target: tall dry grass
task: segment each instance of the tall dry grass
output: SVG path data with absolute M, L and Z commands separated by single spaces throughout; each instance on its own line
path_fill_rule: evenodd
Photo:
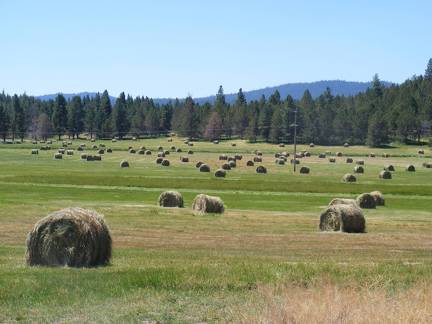
M 432 286 L 419 284 L 414 287 L 394 293 L 390 293 L 384 289 L 350 288 L 342 288 L 335 285 L 327 284 L 318 287 L 309 288 L 295 287 L 272 288 L 266 287 L 259 287 L 260 302 L 248 305 L 247 310 L 234 311 L 239 323 L 270 323 L 274 324 L 281 323 L 335 323 L 339 324 L 350 323 L 432 323 Z

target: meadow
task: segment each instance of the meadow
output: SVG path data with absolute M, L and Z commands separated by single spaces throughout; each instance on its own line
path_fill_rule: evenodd
M 412 314 L 407 311 L 392 314 L 406 314 L 408 321 L 426 322 L 432 319 L 432 304 L 430 296 L 432 281 L 432 170 L 422 167 L 423 162 L 432 162 L 431 149 L 426 147 L 423 156 L 417 153 L 420 147 L 395 144 L 392 148 L 298 146 L 298 151 L 308 150 L 313 156 L 300 159 L 300 166 L 307 165 L 312 170 L 309 175 L 294 173 L 291 164 L 275 165 L 274 153 L 285 151 L 292 153 L 293 147 L 260 143 L 252 144 L 240 140 L 224 141 L 217 145 L 207 142 L 194 142 L 194 146 L 187 146 L 182 139 L 174 137 L 172 143 L 165 138 L 110 142 L 74 140 L 70 146 L 75 154 L 56 161 L 52 156 L 62 142 L 53 142 L 51 150 L 30 154 L 32 148 L 38 148 L 43 144 L 0 144 L 0 322 L 89 322 L 231 322 L 304 322 L 306 300 L 317 307 L 308 310 L 319 314 L 341 299 L 352 300 L 355 305 L 380 300 L 382 304 L 375 304 L 378 313 L 386 308 L 386 297 L 393 307 L 404 310 L 420 307 L 423 312 Z M 54 210 L 73 206 L 90 208 L 104 214 L 112 234 L 114 251 L 111 265 L 92 269 L 27 267 L 24 260 L 26 236 L 36 221 Z M 386 206 L 364 211 L 367 223 L 367 234 L 323 233 L 318 230 L 319 213 L 334 197 L 355 198 L 359 193 L 381 190 L 386 200 Z M 190 209 L 193 198 L 200 193 L 220 196 L 225 204 L 225 214 L 197 216 Z M 156 204 L 160 192 L 174 188 L 184 195 L 186 209 L 162 208 Z M 221 153 L 244 155 L 235 168 L 228 171 L 226 178 L 216 178 L 213 173 L 223 163 L 217 159 Z M 83 143 L 87 144 L 84 153 L 96 153 L 92 146 L 102 144 L 113 149 L 113 153 L 104 153 L 101 161 L 82 161 L 76 148 Z M 344 162 L 348 156 L 365 162 L 365 174 L 357 174 L 357 183 L 345 183 L 340 180 L 345 173 L 353 173 L 354 164 Z M 182 148 L 182 153 L 171 152 L 166 158 L 172 163 L 168 168 L 155 163 L 158 146 Z M 268 174 L 257 174 L 254 167 L 246 167 L 246 161 L 253 158 L 255 149 L 262 152 Z M 335 308 L 330 314 L 344 323 L 354 318 L 347 308 Z M 392 180 L 379 179 L 378 174 L 387 163 L 396 167 Z M 344 153 L 333 163 L 316 155 L 325 151 Z M 143 146 L 153 151 L 151 156 L 128 153 L 128 146 L 136 148 Z M 199 160 L 207 163 L 213 172 L 202 173 L 194 166 Z M 300 295 L 298 308 L 286 308 Z M 406 164 L 414 164 L 416 172 L 405 172 Z M 127 159 L 130 168 L 119 168 L 120 161 Z M 180 156 L 189 156 L 190 163 L 180 162 Z M 326 323 L 334 318 L 316 317 Z M 398 320 L 402 317 L 390 317 L 382 320 Z M 391 156 L 382 158 L 384 152 Z

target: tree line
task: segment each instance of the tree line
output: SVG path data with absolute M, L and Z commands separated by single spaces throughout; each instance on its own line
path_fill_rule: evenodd
M 223 87 L 220 87 L 213 103 L 197 104 L 190 96 L 183 100 L 176 99 L 165 104 L 156 104 L 150 97 L 133 97 L 121 93 L 113 103 L 107 91 L 83 98 L 76 96 L 67 101 L 61 93 L 53 100 L 44 101 L 25 94 L 11 96 L 4 93 L 0 94 L 0 135 L 3 140 L 30 137 L 36 139 L 46 139 L 52 136 L 77 138 L 85 134 L 92 138 L 106 139 L 111 138 L 161 136 L 173 132 L 189 138 L 213 140 L 236 137 L 245 138 L 251 142 L 262 141 L 274 143 L 293 143 L 294 127 L 297 127 L 297 142 L 302 143 L 312 143 L 326 145 L 338 145 L 347 142 L 351 144 L 366 144 L 370 146 L 383 146 L 394 140 L 405 142 L 419 141 L 429 136 L 432 119 L 432 58 L 428 64 L 424 75 L 415 76 L 401 84 L 384 87 L 376 74 L 373 79 L 372 86 L 366 91 L 353 96 L 334 96 L 329 88 L 317 98 L 313 98 L 307 89 L 300 100 L 294 100 L 290 95 L 282 99 L 277 89 L 268 99 L 263 96 L 258 100 L 247 102 L 242 89 L 238 90 L 236 101 L 231 104 L 226 102 Z

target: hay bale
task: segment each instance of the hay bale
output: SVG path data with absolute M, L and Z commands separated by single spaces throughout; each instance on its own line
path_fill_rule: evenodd
M 364 168 L 360 165 L 358 165 L 354 167 L 354 172 L 356 173 L 363 174 L 364 172 Z
M 158 146 L 157 150 L 159 151 L 163 151 L 163 147 L 162 146 Z
M 92 210 L 88 210 L 80 208 L 66 208 L 48 215 L 37 222 L 32 231 L 28 234 L 26 243 L 27 247 L 26 256 L 26 261 L 28 265 L 81 267 L 92 267 L 108 265 L 111 257 L 112 245 L 110 233 L 103 216 Z
M 146 150 L 145 153 L 145 155 L 150 155 L 153 153 L 149 150 Z
M 190 146 L 194 146 L 194 143 L 190 142 L 186 145 Z
M 360 194 L 356 199 L 357 203 L 359 206 L 359 207 L 367 209 L 375 209 L 376 207 L 376 202 L 374 196 L 373 196 L 369 193 L 362 193 L 364 194 Z
M 346 163 L 353 163 L 353 159 L 351 158 L 347 158 L 346 161 Z
M 215 172 L 215 177 L 225 177 L 226 175 L 226 171 L 222 169 L 217 169 Z
M 424 153 L 425 153 L 423 149 L 419 149 L 421 150 L 418 150 L 418 154 L 420 155 L 424 155 Z
M 118 140 L 114 138 L 110 141 L 112 141 L 112 143 L 118 142 L 116 141 Z
M 285 151 L 283 152 L 281 152 L 281 156 L 285 157 L 286 158 L 290 156 L 290 154 Z
M 157 157 L 163 157 L 161 158 L 165 157 L 165 153 L 163 152 L 158 152 Z
M 105 148 L 105 144 L 101 144 L 103 143 L 99 144 L 99 147 L 104 148 Z
M 395 171 L 395 167 L 394 166 L 390 164 L 391 165 L 386 165 L 384 168 L 384 170 L 393 172 Z
M 93 155 L 87 155 L 86 160 L 87 161 L 94 161 L 95 160 Z
M 364 160 L 356 160 L 356 164 L 359 165 L 364 165 Z
M 40 152 L 39 151 L 38 149 L 32 149 L 31 152 L 31 154 L 36 155 Z
M 336 163 L 336 159 L 334 158 L 329 158 L 329 162 L 332 163 Z
M 210 167 L 206 164 L 201 164 L 199 168 L 199 171 L 202 172 L 210 172 Z
M 146 154 L 145 153 L 145 151 L 140 149 L 141 150 L 138 150 L 137 154 L 142 155 Z
M 225 163 L 222 165 L 222 169 L 225 170 L 231 170 L 231 167 L 229 163 Z
M 137 138 L 136 137 L 132 137 L 132 141 L 137 141 Z
M 258 156 L 262 156 L 264 154 L 260 151 L 256 151 L 256 155 Z
M 321 213 L 320 218 L 319 229 L 322 231 L 338 231 L 350 233 L 365 233 L 366 222 L 365 218 L 361 209 L 355 206 L 347 204 L 340 204 L 338 205 L 333 205 L 328 207 Z
M 277 165 L 285 165 L 285 160 L 283 159 L 276 159 L 275 162 Z
M 192 204 L 192 208 L 195 213 L 201 215 L 207 213 L 223 213 L 224 211 L 224 204 L 221 198 L 219 197 L 211 196 L 203 194 L 198 194 L 194 199 Z
M 164 159 L 162 158 L 164 157 L 158 157 L 156 160 L 156 164 L 161 164 Z
M 170 161 L 166 159 L 163 159 L 161 163 L 162 166 L 170 166 Z
M 120 162 L 120 167 L 123 168 L 128 168 L 130 166 L 128 161 L 124 160 Z
M 98 154 L 104 154 L 105 152 L 105 150 L 103 149 L 99 149 L 98 152 Z
M 191 151 L 190 149 L 187 153 L 187 154 L 192 155 L 193 153 L 192 149 Z
M 275 158 L 278 158 L 282 155 L 279 153 L 275 153 L 274 157 L 275 155 Z
M 385 204 L 385 200 L 383 194 L 379 191 L 374 191 L 369 194 L 374 198 L 376 206 L 384 206 Z
M 166 191 L 161 193 L 158 199 L 158 202 L 159 206 L 164 207 L 174 207 L 183 208 L 184 206 L 184 201 L 182 195 L 177 191 Z
M 237 144 L 236 143 L 232 143 L 231 145 L 232 147 L 236 147 Z
M 65 152 L 65 149 L 61 148 L 59 150 L 58 148 L 58 153 L 61 154 L 65 154 L 66 150 Z
M 347 143 L 344 143 L 344 147 L 349 147 L 349 143 L 345 142 Z
M 84 151 L 84 148 L 81 146 L 80 145 L 77 149 L 77 151 Z
M 94 157 L 93 155 L 94 161 L 101 161 L 102 160 L 102 156 L 98 155 L 95 155 Z
M 322 159 L 326 158 L 326 154 L 324 153 L 320 153 L 318 157 Z
M 195 166 L 197 167 L 195 168 L 200 168 L 201 165 L 204 164 L 202 161 L 198 161 Z
M 314 143 L 310 143 L 309 146 L 309 147 L 313 148 L 315 146 Z
M 310 157 L 311 155 L 311 153 L 307 151 L 304 153 L 305 158 L 306 157 Z
M 356 182 L 356 177 L 354 175 L 350 174 L 345 174 L 342 179 L 344 183 L 345 182 L 349 182 L 347 183 Z
M 391 156 L 387 153 L 383 153 L 382 156 L 384 158 L 388 158 Z
M 54 159 L 62 159 L 63 155 L 61 153 L 58 153 L 54 154 Z
M 88 155 L 84 153 L 82 154 L 81 154 L 80 158 L 83 160 L 87 160 L 87 157 Z
M 65 154 L 70 156 L 74 154 L 74 151 L 72 150 L 68 150 L 65 152 L 67 153 Z
M 176 148 L 175 146 L 172 146 L 170 147 L 171 151 L 175 152 Z M 145 151 L 145 148 L 144 149 Z
M 262 166 L 258 166 L 256 169 L 256 173 L 260 173 L 264 174 L 267 173 L 267 170 L 264 166 L 260 165 Z
M 107 153 L 112 153 L 113 152 L 112 148 L 107 148 L 106 152 L 107 150 Z
M 379 178 L 382 179 L 392 179 L 392 175 L 390 171 L 386 170 L 382 170 L 379 174 Z
M 252 160 L 248 160 L 246 164 L 246 166 L 254 166 L 254 162 Z
M 253 162 L 257 163 L 261 163 L 262 162 L 262 158 L 260 156 L 256 156 L 253 158 Z
M 164 152 L 165 155 L 170 155 L 170 151 L 166 150 Z
M 234 156 L 235 160 L 242 160 L 242 155 L 238 154 L 237 154 Z
M 229 157 L 225 154 L 221 154 L 220 156 L 219 154 L 219 160 L 227 160 L 228 158 Z
M 432 163 L 430 162 L 424 162 L 422 165 L 423 167 L 428 168 L 432 168 Z
M 329 156 L 333 153 L 330 151 L 326 151 L 325 154 Z
M 415 172 L 416 171 L 414 165 L 407 165 L 406 167 L 406 171 L 411 172 Z
M 235 157 L 231 156 L 229 156 L 227 160 L 229 161 L 227 162 L 234 161 L 235 162 L 236 161 Z
M 343 155 L 343 153 L 341 152 L 336 152 L 336 156 L 338 157 L 342 157 Z
M 180 159 L 181 162 L 185 162 L 185 163 L 189 162 L 189 158 L 186 156 L 182 156 Z
M 177 153 L 181 153 L 182 151 L 182 149 L 181 148 L 177 148 L 176 151 Z
M 301 175 L 302 174 L 309 174 L 310 172 L 310 168 L 305 166 L 302 166 L 299 171 Z
M 132 154 L 136 154 L 136 150 L 134 149 L 129 149 L 129 153 Z
M 296 159 L 291 159 L 290 162 L 292 164 L 296 164 L 296 165 L 300 164 L 300 161 Z
M 219 144 L 219 141 L 218 140 L 214 140 L 213 143 L 214 144 Z
M 357 207 L 359 207 L 356 200 L 355 199 L 339 198 L 336 198 L 332 199 L 328 206 L 339 205 L 343 204 L 346 205 L 351 205 Z
M 374 153 L 370 153 L 369 156 L 369 157 L 374 158 L 376 155 Z
M 45 143 L 51 145 L 53 143 L 51 142 L 53 141 L 49 140 Z

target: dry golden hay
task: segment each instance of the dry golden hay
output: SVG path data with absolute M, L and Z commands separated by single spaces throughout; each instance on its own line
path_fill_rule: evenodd
M 414 165 L 407 165 L 406 167 L 406 171 L 411 172 L 415 172 L 416 171 Z
M 131 154 L 135 154 L 136 152 L 136 150 L 134 149 L 129 149 L 129 153 Z
M 177 191 L 166 191 L 161 193 L 158 199 L 158 202 L 159 206 L 164 207 L 174 207 L 183 208 L 184 206 L 184 201 L 182 195 Z
M 302 174 L 309 174 L 310 172 L 310 168 L 305 166 L 302 166 L 299 171 L 301 175 Z
M 164 159 L 162 158 L 164 157 L 158 157 L 156 160 L 156 164 L 161 164 Z
M 354 172 L 357 173 L 362 174 L 364 173 L 364 169 L 363 166 L 359 165 L 358 165 L 354 167 Z
M 382 179 L 392 179 L 392 175 L 390 171 L 386 170 L 382 170 L 379 174 L 379 178 Z
M 231 161 L 228 162 L 228 164 L 229 164 L 231 168 L 235 168 L 237 165 L 236 166 L 236 161 L 231 160 Z
M 335 198 L 331 200 L 328 206 L 339 205 L 343 204 L 346 205 L 351 205 L 357 207 L 359 207 L 356 200 L 355 199 L 339 198 Z
M 31 152 L 31 154 L 39 154 L 39 150 L 37 149 L 32 149 Z
M 54 154 L 54 159 L 62 159 L 63 155 L 61 153 L 58 153 Z
M 199 168 L 199 171 L 202 172 L 210 172 L 210 167 L 206 164 L 201 164 Z
M 322 153 L 320 153 L 318 157 L 322 159 L 326 158 L 326 154 Z
M 356 164 L 359 165 L 364 165 L 364 160 L 356 160 Z
M 128 161 L 124 160 L 120 162 L 120 167 L 122 168 L 126 168 L 130 166 Z
M 196 164 L 196 168 L 198 168 L 203 164 L 205 164 L 201 161 L 198 161 Z
M 353 163 L 353 159 L 351 158 L 347 158 L 346 161 L 346 163 Z
M 344 175 L 342 180 L 345 182 L 356 182 L 356 177 L 352 174 L 346 174 Z
M 275 162 L 277 165 L 285 165 L 285 160 L 283 159 L 276 159 Z
M 215 172 L 215 177 L 225 177 L 226 175 L 226 171 L 222 169 L 217 169 Z
M 262 166 L 258 166 L 256 169 L 256 173 L 260 173 L 264 174 L 267 173 L 267 170 L 264 166 L 260 165 Z
M 342 157 L 343 155 L 343 153 L 341 152 L 336 152 L 336 156 L 338 157 Z
M 162 166 L 169 166 L 170 165 L 170 161 L 166 159 L 163 159 L 163 161 L 161 163 Z
M 374 196 L 373 196 L 369 193 L 361 193 L 356 199 L 357 203 L 359 206 L 359 207 L 367 209 L 372 209 L 376 208 L 376 202 Z
M 386 165 L 384 168 L 384 170 L 389 171 L 395 172 L 393 171 L 395 171 L 395 167 L 394 166 L 390 164 L 391 165 Z
M 310 143 L 309 146 L 309 147 L 313 148 L 315 146 L 314 143 Z
M 189 158 L 186 156 L 182 156 L 180 159 L 181 162 L 189 162 Z
M 193 212 L 200 215 L 207 213 L 223 213 L 224 211 L 224 204 L 221 198 L 219 197 L 211 196 L 203 194 L 198 194 L 194 199 L 192 205 Z
M 262 158 L 260 156 L 256 156 L 253 158 L 253 162 L 259 163 L 262 162 Z
M 246 164 L 248 166 L 254 166 L 254 162 L 252 160 L 248 160 Z
M 385 204 L 385 199 L 383 195 L 380 191 L 374 191 L 369 194 L 374 198 L 377 207 L 378 206 L 384 206 Z
M 27 265 L 34 266 L 38 265 L 43 266 L 92 267 L 101 266 L 109 264 L 112 250 L 112 242 L 109 230 L 104 220 L 103 216 L 92 210 L 88 210 L 80 208 L 66 208 L 48 215 L 37 222 L 32 231 L 28 234 L 26 243 L 27 247 L 26 256 Z
M 225 154 L 221 154 L 220 156 L 219 154 L 219 160 L 227 160 L 228 158 L 229 157 Z
M 332 157 L 330 158 L 329 159 L 330 164 L 331 163 L 335 163 L 336 161 L 336 159 Z
M 366 222 L 365 218 L 361 209 L 353 205 L 347 204 L 338 204 L 327 207 L 320 215 L 319 229 L 322 231 L 338 231 L 350 233 L 364 233 L 366 226 Z
M 230 167 L 229 163 L 224 163 L 221 168 L 224 170 L 231 170 L 231 167 Z

